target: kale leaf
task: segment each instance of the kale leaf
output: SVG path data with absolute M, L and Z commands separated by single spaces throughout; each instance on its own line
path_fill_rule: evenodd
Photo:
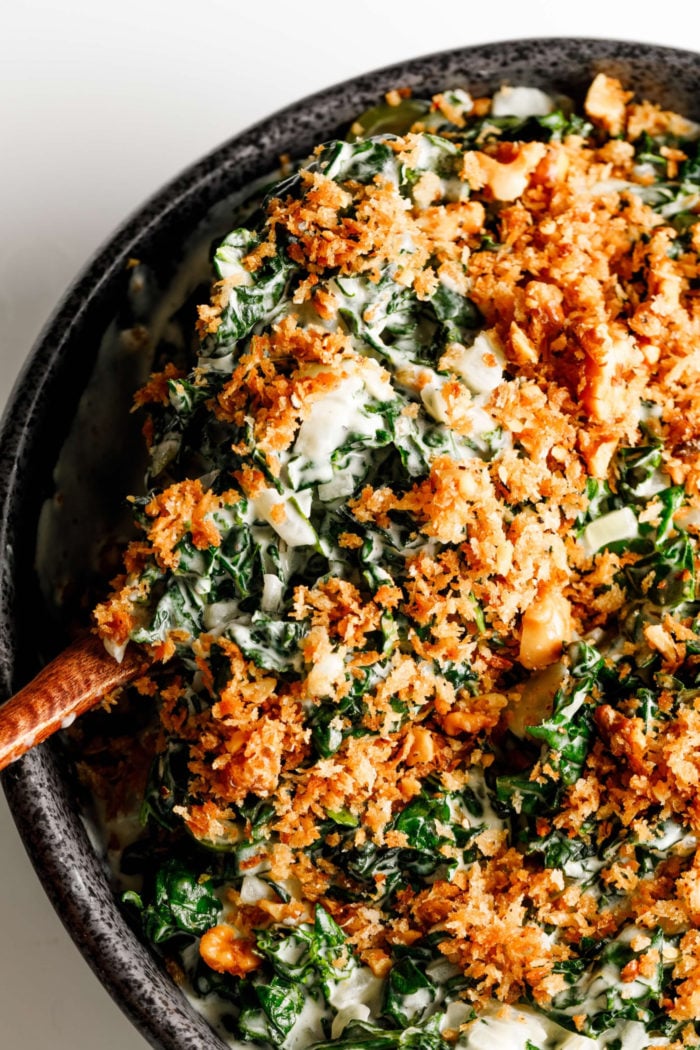
M 204 933 L 215 924 L 222 909 L 221 901 L 214 895 L 207 881 L 200 881 L 198 875 L 186 866 L 182 860 L 172 858 L 157 871 L 152 903 L 142 908 L 141 917 L 145 936 L 153 944 L 161 945 L 166 942 L 185 937 L 193 938 Z M 126 901 L 140 907 L 141 901 L 137 894 L 130 893 L 125 896 Z

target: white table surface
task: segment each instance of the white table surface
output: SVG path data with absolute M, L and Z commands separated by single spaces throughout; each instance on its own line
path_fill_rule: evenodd
M 591 0 L 569 5 L 557 0 L 499 0 L 495 3 L 454 0 L 431 2 L 368 0 L 292 3 L 287 0 L 260 0 L 245 5 L 229 0 L 0 0 L 0 407 L 4 405 L 19 369 L 48 315 L 81 265 L 120 221 L 171 176 L 233 134 L 293 100 L 342 79 L 414 55 L 457 46 L 525 36 L 593 36 L 661 43 L 700 51 L 700 19 L 691 4 L 652 0 L 634 4 Z M 144 1050 L 146 1045 L 92 974 L 49 905 L 25 855 L 3 796 L 0 800 L 0 1047 L 27 1050 Z

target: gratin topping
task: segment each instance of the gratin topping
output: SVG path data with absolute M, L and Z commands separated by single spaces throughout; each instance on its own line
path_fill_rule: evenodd
M 99 633 L 116 653 L 131 639 L 148 646 L 163 665 L 140 688 L 158 696 L 161 728 L 147 811 L 166 828 L 185 827 L 202 846 L 196 862 L 220 895 L 207 897 L 206 922 L 178 930 L 201 937 L 201 959 L 248 1003 L 251 988 L 286 988 L 281 943 L 325 944 L 336 980 L 354 980 L 357 966 L 387 983 L 384 1004 L 334 1027 L 335 1046 L 365 1046 L 357 1032 L 417 1028 L 426 1048 L 469 1039 L 497 1003 L 529 1005 L 564 1029 L 595 1038 L 629 1037 L 635 1024 L 673 1045 L 694 1045 L 700 998 L 700 687 L 695 551 L 700 509 L 700 334 L 697 128 L 599 74 L 588 91 L 584 118 L 552 109 L 537 116 L 497 116 L 461 91 L 439 95 L 408 131 L 322 145 L 305 166 L 265 195 L 252 228 L 234 230 L 218 249 L 212 301 L 199 309 L 199 357 L 188 373 L 168 362 L 136 397 L 152 408 L 150 495 L 133 503 L 143 534 L 127 551 L 124 574 L 96 613 Z M 239 1036 L 282 1045 L 298 1019 L 301 999 L 286 1030 L 263 993 L 231 1022 Z M 146 929 L 155 922 L 159 900 L 145 905 Z M 418 105 L 398 92 L 389 108 Z M 325 1011 L 336 1010 L 325 974 Z

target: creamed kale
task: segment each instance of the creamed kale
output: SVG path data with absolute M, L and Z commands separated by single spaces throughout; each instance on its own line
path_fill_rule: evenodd
M 137 683 L 138 705 L 152 704 L 157 731 L 141 810 L 142 834 L 121 853 L 121 876 L 136 879 L 123 897 L 132 919 L 231 1047 L 542 1050 L 700 1045 L 700 605 L 696 594 L 700 431 L 700 171 L 696 125 L 631 95 L 602 73 L 590 87 L 582 112 L 533 88 L 503 88 L 488 100 L 454 89 L 425 102 L 398 91 L 256 199 L 245 222 L 215 247 L 211 302 L 200 307 L 192 356 L 162 363 L 136 401 L 147 408 L 148 492 L 132 502 L 138 531 L 110 597 L 95 611 L 99 632 L 117 657 L 128 643 L 149 647 L 155 670 Z

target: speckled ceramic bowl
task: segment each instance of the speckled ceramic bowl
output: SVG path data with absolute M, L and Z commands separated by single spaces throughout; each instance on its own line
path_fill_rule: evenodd
M 637 92 L 697 119 L 700 115 L 700 54 L 647 45 L 600 40 L 551 38 L 501 42 L 431 55 L 358 77 L 291 106 L 222 146 L 169 184 L 124 225 L 77 279 L 39 340 L 16 387 L 3 423 L 0 445 L 0 547 L 2 551 L 0 603 L 0 689 L 7 696 L 35 672 L 42 656 L 37 650 L 36 605 L 39 593 L 33 566 L 39 508 L 51 490 L 55 458 L 93 364 L 100 337 L 120 308 L 125 262 L 134 255 L 159 271 L 215 203 L 274 167 L 281 153 L 302 156 L 317 142 L 344 132 L 354 116 L 396 86 L 409 86 L 421 97 L 460 84 L 479 95 L 504 83 L 524 83 L 579 97 L 600 69 L 619 77 Z M 48 743 L 27 756 L 4 775 L 4 787 L 27 850 L 60 917 L 106 988 L 153 1046 L 177 1050 L 223 1047 L 204 1021 L 192 1011 L 163 970 L 126 924 L 110 890 L 103 863 L 91 846 L 79 816 L 76 788 L 56 746 Z

